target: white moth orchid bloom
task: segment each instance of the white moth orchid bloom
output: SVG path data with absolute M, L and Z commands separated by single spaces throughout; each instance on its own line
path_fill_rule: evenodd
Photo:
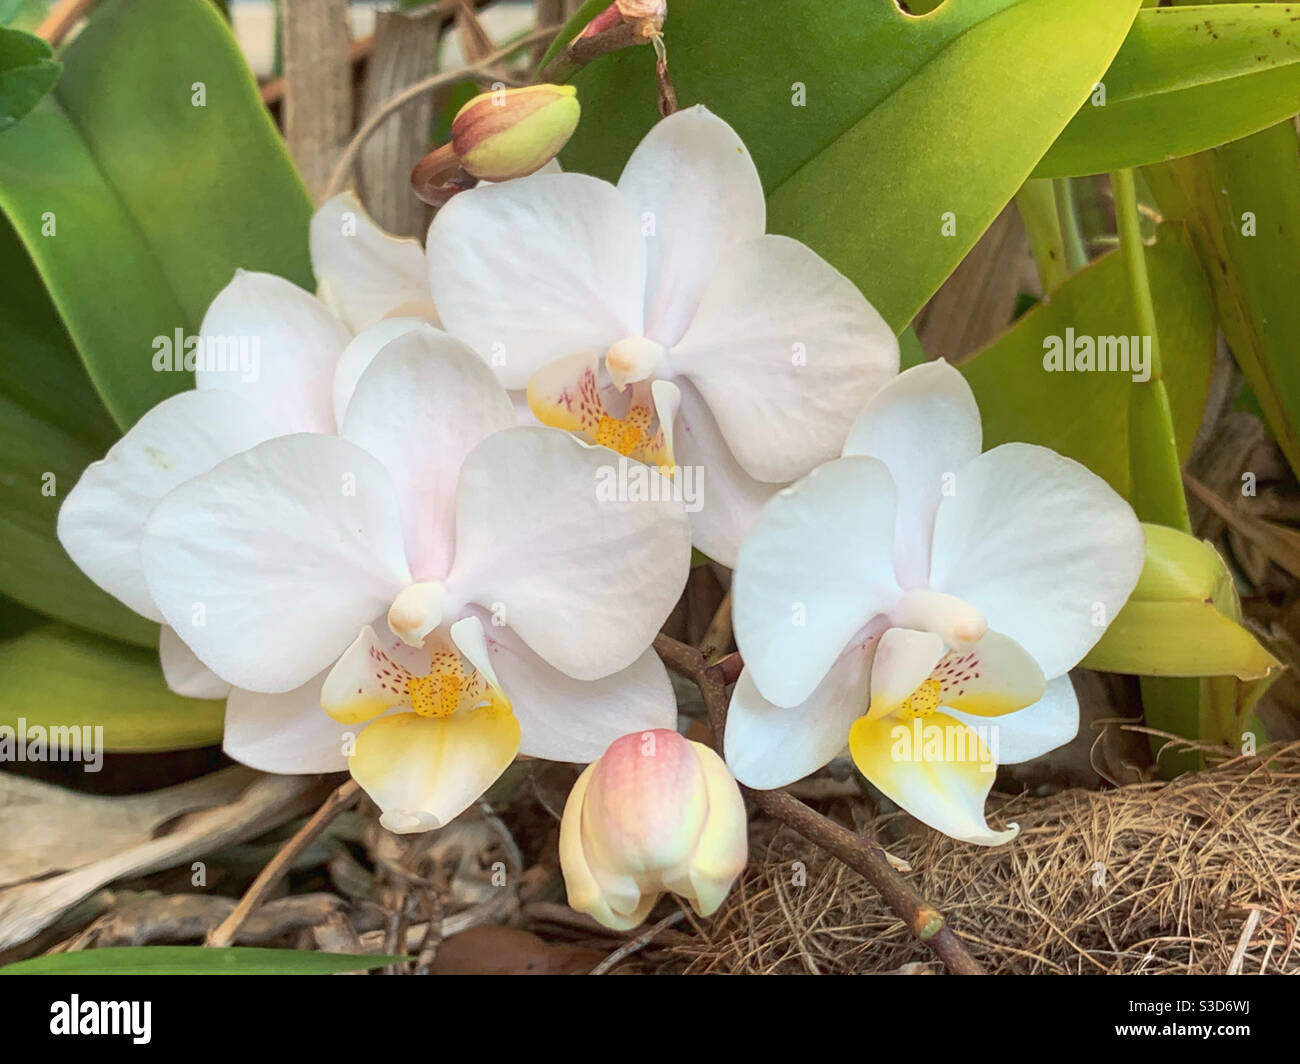
M 762 502 L 781 486 L 835 455 L 862 404 L 898 371 L 899 348 L 890 328 L 849 281 L 807 247 L 787 237 L 766 234 L 765 200 L 758 174 L 744 144 L 727 124 L 699 105 L 674 114 L 655 126 L 632 155 L 616 186 L 582 174 L 540 174 L 459 194 L 440 210 L 429 231 L 427 250 L 433 296 L 446 329 L 478 350 L 508 389 L 525 389 L 537 418 L 651 464 L 704 469 L 702 508 L 690 514 L 697 548 L 731 566 L 743 533 Z
M 980 454 L 982 431 L 975 399 L 961 374 L 941 360 L 907 370 L 869 402 L 852 428 L 841 458 L 827 463 L 768 502 L 741 550 L 733 587 L 735 634 L 746 665 L 733 694 L 725 738 L 726 759 L 741 782 L 764 790 L 786 785 L 825 765 L 847 745 L 863 774 L 893 801 L 927 824 L 955 838 L 986 844 L 1005 842 L 1017 832 L 990 830 L 982 811 L 998 764 L 1027 760 L 1070 740 L 1078 729 L 1078 705 L 1067 673 L 1097 641 L 1132 591 L 1143 564 L 1144 536 L 1130 506 L 1086 467 L 1042 447 L 1011 443 Z
M 227 708 L 256 737 L 245 744 L 278 771 L 321 771 L 323 762 L 337 768 L 350 730 L 369 720 L 346 763 L 396 831 L 420 831 L 446 823 L 480 795 L 519 752 L 559 760 L 587 761 L 628 730 L 669 725 L 676 718 L 671 686 L 649 644 L 683 588 L 689 565 L 689 532 L 680 503 L 601 501 L 597 483 L 614 454 L 543 427 L 515 427 L 510 401 L 481 360 L 470 349 L 425 325 L 385 346 L 355 384 L 339 437 L 303 434 L 267 440 L 174 489 L 151 511 L 141 548 L 145 578 L 157 607 L 207 666 L 246 693 L 245 704 Z
M 276 436 L 299 432 L 334 433 L 336 422 L 332 393 L 335 366 L 350 341 L 348 331 L 319 300 L 281 277 L 240 270 L 209 306 L 198 335 L 172 357 L 193 369 L 195 389 L 168 398 L 144 415 L 102 459 L 87 468 L 59 511 L 58 538 L 72 559 L 96 584 L 151 621 L 164 622 L 145 581 L 140 560 L 140 544 L 146 519 L 159 500 L 180 484 L 207 471 L 226 458 Z M 223 698 L 231 687 L 201 664 L 165 622 L 160 636 L 160 660 L 169 686 L 178 693 L 197 698 Z

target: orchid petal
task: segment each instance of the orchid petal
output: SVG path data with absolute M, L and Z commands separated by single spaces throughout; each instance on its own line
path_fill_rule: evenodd
M 347 330 L 318 299 L 279 276 L 240 270 L 209 306 L 200 328 L 203 358 L 196 372 L 196 388 L 232 390 L 255 405 L 279 435 L 300 432 L 332 433 L 336 427 L 333 411 L 332 382 L 336 363 L 351 338 Z M 241 356 L 249 355 L 246 365 Z
M 779 706 L 795 706 L 807 700 L 854 635 L 875 616 L 887 610 L 900 593 L 895 580 L 891 558 L 896 492 L 886 467 L 876 459 L 854 456 L 830 461 L 768 501 L 740 551 L 733 584 L 734 624 L 738 644 L 759 693 Z
M 595 680 L 630 665 L 644 652 L 679 597 L 689 571 L 690 541 L 684 509 L 664 486 L 658 501 L 602 499 L 600 487 L 618 459 L 609 449 L 586 446 L 564 432 L 522 425 L 493 434 L 472 450 L 461 470 L 456 507 L 456 559 L 447 583 L 449 596 L 491 610 L 549 664 L 577 679 Z
M 939 702 L 945 707 L 979 717 L 1002 717 L 1030 706 L 1042 697 L 1046 682 L 1039 664 L 1024 648 L 1003 634 L 990 630 L 971 648 L 949 651 L 934 669 L 933 677 L 940 685 Z
M 569 905 L 577 911 L 589 914 L 605 926 L 617 930 L 628 930 L 643 922 L 660 895 L 656 892 L 637 896 L 636 906 L 629 911 L 616 913 L 610 905 L 588 859 L 584 837 L 583 822 L 588 787 L 597 766 L 593 763 L 582 772 L 572 788 L 564 809 L 560 830 L 559 851 Z
M 146 526 L 141 551 L 148 587 L 164 617 L 205 664 L 237 686 L 271 693 L 292 690 L 334 662 L 363 626 L 385 610 L 397 592 L 411 582 L 401 542 L 400 515 L 389 475 L 378 461 L 353 444 L 338 438 L 303 434 L 272 439 L 179 486 L 157 505 Z
M 851 282 L 803 244 L 786 237 L 769 235 L 732 245 L 722 253 L 693 320 L 667 360 L 671 370 L 695 383 L 740 465 L 756 479 L 774 482 L 791 481 L 821 462 L 837 456 L 856 415 L 899 369 L 899 347 L 892 331 Z
M 678 717 L 672 686 L 662 662 L 653 650 L 647 650 L 628 667 L 598 681 L 578 681 L 551 667 L 507 627 L 487 627 L 486 632 L 491 659 L 522 730 L 520 753 L 550 760 L 582 763 L 596 760 L 615 739 L 632 732 L 674 727 Z
M 180 638 L 172 628 L 162 624 L 159 637 L 159 655 L 161 668 L 168 687 L 174 692 L 186 697 L 202 699 L 216 699 L 225 698 L 231 693 L 231 685 L 206 667 Z
M 145 414 L 99 461 L 89 465 L 60 508 L 57 525 L 58 539 L 75 563 L 99 586 L 150 620 L 162 620 L 145 580 L 140 559 L 140 545 L 147 518 L 160 499 L 178 485 L 205 472 L 224 459 L 256 445 L 274 434 L 263 416 L 243 398 L 224 392 L 189 391 L 169 398 Z
M 740 547 L 755 522 L 762 507 L 783 485 L 755 480 L 739 465 L 719 430 L 711 412 L 693 385 L 684 379 L 678 381 L 680 405 L 672 440 L 675 459 L 681 469 L 694 468 L 699 495 L 688 512 L 695 547 L 710 558 L 729 568 L 735 568 Z
M 944 641 L 935 633 L 917 631 L 905 628 L 893 627 L 884 632 L 880 639 L 871 671 L 869 716 L 874 720 L 897 711 L 930 675 L 947 651 Z
M 558 358 L 589 349 L 602 351 L 622 338 L 642 334 L 642 301 L 645 279 L 645 249 L 636 212 L 612 185 L 582 174 L 538 174 L 460 193 L 438 212 L 428 235 L 428 255 L 433 295 L 447 330 L 488 360 L 507 389 L 523 389 L 536 371 Z
M 345 421 L 346 411 L 358 382 L 380 351 L 394 339 L 429 325 L 424 319 L 415 317 L 397 317 L 384 319 L 360 332 L 351 340 L 341 355 L 335 369 L 333 384 L 333 399 L 336 424 L 341 427 Z
M 277 694 L 265 694 L 234 688 L 227 700 L 223 749 L 230 758 L 262 771 L 285 774 L 306 774 L 344 771 L 347 767 L 347 751 L 355 740 L 355 728 L 327 717 L 320 709 L 321 689 L 325 674 L 321 672 L 295 690 Z
M 1144 535 L 1130 506 L 1101 479 L 1080 464 L 1039 446 L 1011 443 L 990 450 L 966 465 L 957 477 L 954 495 L 942 499 L 936 516 L 930 586 L 963 599 L 982 612 L 990 627 L 1013 639 L 1035 658 L 1048 678 L 1059 676 L 1075 665 L 1098 640 L 1134 588 L 1144 560 Z
M 893 555 L 902 588 L 923 587 L 928 579 L 935 517 L 946 482 L 954 483 L 957 472 L 981 453 L 982 425 L 973 394 L 962 374 L 941 359 L 909 368 L 872 397 L 854 423 L 843 448 L 843 454 L 871 455 L 883 461 L 889 468 L 900 495 Z
M 765 228 L 765 202 L 759 176 L 747 149 L 732 127 L 702 106 L 694 106 L 672 114 L 652 127 L 627 162 L 617 185 L 647 229 L 646 335 L 668 346 L 676 343 L 686 329 L 722 252 L 729 244 L 762 235 Z
M 373 221 L 352 192 L 344 192 L 323 203 L 316 211 L 310 223 L 310 246 L 313 271 L 318 281 L 320 298 L 355 334 L 394 313 L 411 313 L 420 307 L 420 316 L 435 323 L 437 319 L 429 289 L 425 256 L 417 241 L 388 234 Z
M 446 825 L 479 798 L 498 779 L 514 759 L 519 747 L 519 724 L 510 712 L 491 705 L 435 719 L 410 713 L 397 713 L 374 720 L 361 733 L 348 763 L 352 775 L 382 811 L 380 824 L 397 833 L 423 832 Z
M 863 717 L 854 723 L 850 736 L 850 751 L 861 773 L 891 800 L 921 822 L 955 839 L 982 845 L 996 845 L 1012 840 L 1020 830 L 1013 824 L 1001 832 L 988 828 L 983 806 L 996 776 L 996 763 L 975 731 L 947 714 L 939 713 L 903 722 L 895 717 L 873 720 Z M 933 755 L 927 747 L 934 743 Z
M 819 685 L 802 704 L 783 708 L 764 699 L 746 668 L 739 677 L 730 702 L 724 744 L 727 763 L 738 780 L 750 787 L 765 790 L 786 786 L 822 768 L 845 749 L 853 722 L 867 710 L 872 660 L 879 626 L 869 627 L 839 656 Z
M 341 433 L 380 460 L 392 475 L 403 517 L 402 528 L 412 572 L 417 580 L 442 579 L 449 569 L 455 545 L 455 491 L 464 457 L 489 434 L 515 424 L 514 411 L 509 399 L 486 365 L 467 346 L 425 325 L 389 341 L 358 381 Z
M 1065 675 L 1048 681 L 1041 699 L 1029 706 L 991 721 L 953 709 L 950 715 L 972 727 L 986 727 L 990 736 L 989 749 L 999 764 L 1008 765 L 1026 762 L 1068 743 L 1078 734 L 1080 720 L 1078 699 L 1069 676 Z
M 747 831 L 748 819 L 744 801 L 734 778 L 724 762 L 713 750 L 699 743 L 692 742 L 704 778 L 708 807 L 708 815 L 686 872 L 687 883 L 678 882 L 673 877 L 665 877 L 665 885 L 671 890 L 686 897 L 700 916 L 708 916 L 717 911 L 748 860 Z

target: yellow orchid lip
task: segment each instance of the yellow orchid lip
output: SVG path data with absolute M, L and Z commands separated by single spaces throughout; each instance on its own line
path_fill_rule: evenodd
M 610 349 L 615 364 L 634 376 L 644 371 L 645 376 L 633 380 L 621 377 L 628 392 L 627 410 L 620 415 L 611 410 L 601 392 L 596 355 L 589 352 L 559 360 L 537 372 L 530 380 L 525 393 L 532 413 L 544 424 L 571 432 L 590 443 L 608 447 L 620 455 L 663 469 L 675 469 L 671 432 L 677 404 L 676 387 L 669 382 L 650 379 L 651 369 L 645 369 L 646 351 L 632 348 L 625 339 Z

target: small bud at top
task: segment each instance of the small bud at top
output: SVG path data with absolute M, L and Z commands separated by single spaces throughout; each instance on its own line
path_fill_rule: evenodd
M 547 84 L 482 94 L 469 101 L 457 114 L 452 123 L 452 144 L 463 168 L 470 174 L 482 180 L 501 181 L 528 175 L 538 170 L 556 156 L 572 134 L 579 120 L 580 108 L 574 87 Z

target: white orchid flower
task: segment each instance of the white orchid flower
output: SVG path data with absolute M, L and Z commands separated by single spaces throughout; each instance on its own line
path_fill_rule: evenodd
M 457 194 L 435 217 L 427 242 L 431 289 L 444 327 L 479 351 L 508 389 L 524 389 L 538 419 L 652 464 L 704 468 L 702 509 L 690 515 L 697 548 L 731 566 L 748 523 L 771 492 L 835 455 L 861 405 L 897 372 L 899 353 L 892 331 L 850 282 L 809 248 L 787 237 L 766 234 L 765 199 L 755 166 L 735 131 L 701 106 L 661 120 L 634 151 L 616 186 L 582 174 L 541 174 Z
M 391 341 L 362 374 L 346 407 L 339 437 L 301 434 L 270 439 L 177 486 L 152 509 L 140 549 L 148 589 L 159 611 L 207 666 L 234 685 L 226 725 L 242 731 L 241 760 L 281 773 L 340 769 L 350 730 L 368 720 L 345 764 L 383 810 L 383 824 L 397 831 L 426 830 L 447 822 L 481 794 L 518 753 L 560 760 L 589 761 L 619 734 L 676 720 L 671 688 L 650 643 L 684 586 L 689 564 L 689 532 L 680 502 L 601 501 L 597 483 L 615 455 L 545 427 L 515 427 L 510 401 L 481 360 L 465 346 L 427 326 Z
M 144 415 L 102 459 L 87 468 L 59 511 L 58 537 L 71 558 L 94 582 L 138 613 L 164 625 L 160 634 L 160 659 L 168 685 L 179 694 L 199 698 L 225 698 L 231 687 L 201 664 L 165 622 L 147 586 L 140 562 L 140 544 L 146 519 L 159 500 L 176 486 L 205 472 L 224 459 L 276 436 L 302 432 L 333 433 L 337 429 L 332 387 L 336 365 L 350 341 L 349 332 L 318 299 L 277 275 L 240 271 L 211 303 L 198 333 L 185 351 L 171 351 L 172 359 L 192 362 L 195 389 L 168 398 Z M 240 757 L 237 741 L 231 756 Z
M 763 790 L 785 785 L 825 765 L 847 745 L 861 772 L 890 799 L 928 825 L 958 839 L 991 845 L 1013 838 L 1017 829 L 990 830 L 982 811 L 998 764 L 1024 761 L 1068 741 L 1078 730 L 1078 704 L 1067 673 L 1097 641 L 1134 588 L 1143 563 L 1144 538 L 1132 508 L 1104 482 L 1078 463 L 1038 446 L 1010 443 L 981 454 L 981 422 L 973 396 L 962 375 L 941 360 L 907 370 L 868 403 L 850 432 L 841 458 L 825 464 L 766 504 L 741 552 L 733 586 L 735 632 L 746 665 L 733 694 L 725 738 L 726 759 L 741 782 Z

